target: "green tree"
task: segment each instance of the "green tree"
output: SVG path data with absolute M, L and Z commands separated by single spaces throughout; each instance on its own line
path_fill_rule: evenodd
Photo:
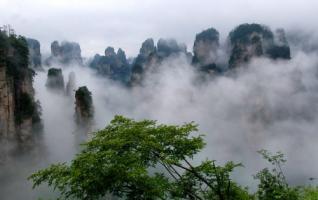
M 260 182 L 258 186 L 257 196 L 259 200 L 296 200 L 300 199 L 299 192 L 297 188 L 290 187 L 287 182 L 284 174 L 282 168 L 282 166 L 286 161 L 283 154 L 280 152 L 275 153 L 277 154 L 272 154 L 266 150 L 260 150 L 259 152 L 263 157 L 266 160 L 272 164 L 273 169 L 265 168 L 256 174 L 255 179 L 258 179 Z
M 63 199 L 73 198 L 78 199 L 99 199 L 109 195 L 120 197 L 133 200 L 148 199 L 190 199 L 237 200 L 250 198 L 245 188 L 242 188 L 230 179 L 231 172 L 240 165 L 229 161 L 223 166 L 219 166 L 213 161 L 207 160 L 198 165 L 194 165 L 192 160 L 195 155 L 202 150 L 205 145 L 202 135 L 190 136 L 193 132 L 197 132 L 197 125 L 193 123 L 187 123 L 180 126 L 159 124 L 155 121 L 149 120 L 136 121 L 120 116 L 116 116 L 105 129 L 95 133 L 94 137 L 83 145 L 83 149 L 69 165 L 65 163 L 54 164 L 47 168 L 39 171 L 29 177 L 33 182 L 35 187 L 46 182 L 55 189 L 59 190 Z
M 316 187 L 310 186 L 306 186 L 308 187 L 301 187 L 300 190 L 300 197 L 301 195 L 300 199 L 303 200 L 318 200 L 318 189 L 317 185 Z

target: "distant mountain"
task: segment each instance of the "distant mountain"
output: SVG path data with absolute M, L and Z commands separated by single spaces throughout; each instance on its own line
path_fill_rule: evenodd
M 227 38 L 227 42 L 224 46 L 228 48 L 227 52 L 220 43 L 220 37 L 219 33 L 215 28 L 211 28 L 204 30 L 196 35 L 193 47 L 193 54 L 187 51 L 186 45 L 182 43 L 178 43 L 175 39 L 159 39 L 156 45 L 152 38 L 146 39 L 142 44 L 138 56 L 128 63 L 125 52 L 120 47 L 116 53 L 114 47 L 107 47 L 103 55 L 97 54 L 89 61 L 88 65 L 100 75 L 121 83 L 131 85 L 138 85 L 142 83 L 147 72 L 155 72 L 163 61 L 170 57 L 185 56 L 194 67 L 197 70 L 202 74 L 219 74 L 248 63 L 253 57 L 266 57 L 274 60 L 279 59 L 291 59 L 291 51 L 284 29 L 278 29 L 274 32 L 267 26 L 259 24 L 250 24 L 246 23 L 238 26 L 231 31 Z M 81 54 L 81 49 L 79 44 L 74 42 L 62 42 L 54 41 L 51 45 L 51 56 L 45 60 L 45 64 L 50 65 L 57 64 L 70 65 L 72 64 L 83 65 L 83 60 Z M 28 40 L 30 54 L 29 61 L 34 69 L 41 65 L 41 59 L 40 46 L 39 42 L 33 39 Z
M 179 43 L 174 39 L 159 39 L 155 47 L 154 41 L 151 37 L 143 42 L 138 55 L 132 65 L 131 84 L 133 85 L 141 83 L 143 79 L 146 72 L 151 71 L 155 71 L 157 67 L 161 62 L 167 58 L 174 56 L 185 55 L 190 61 L 192 58 L 192 54 L 188 52 L 185 44 Z
M 53 65 L 54 63 L 59 64 L 69 65 L 74 64 L 81 65 L 83 64 L 83 60 L 81 54 L 81 49 L 79 44 L 78 43 L 65 41 L 60 44 L 59 43 L 58 41 L 55 41 L 51 43 L 51 55 L 47 60 L 46 58 L 45 64 L 49 66 Z
M 89 65 L 90 67 L 91 68 L 97 71 L 99 75 L 105 76 L 113 80 L 118 81 L 119 81 L 126 84 L 129 80 L 130 74 L 130 66 L 127 60 L 125 52 L 120 48 L 118 50 L 116 54 L 115 51 L 113 47 L 106 47 L 104 55 L 102 55 L 96 54 L 92 60 Z
M 40 42 L 37 40 L 29 38 L 27 38 L 27 42 L 29 51 L 29 64 L 31 68 L 38 70 L 38 69 L 42 69 L 41 52 L 40 46 Z
M 228 37 L 230 42 L 231 48 L 231 53 L 229 61 L 229 68 L 234 68 L 240 65 L 249 61 L 253 57 L 258 57 L 263 56 L 274 59 L 290 59 L 290 48 L 287 42 L 284 31 L 282 29 L 278 30 L 276 36 L 268 27 L 258 24 L 241 24 L 232 31 L 230 33 Z
M 58 68 L 51 68 L 48 70 L 47 77 L 46 87 L 53 90 L 58 91 L 64 92 L 64 86 L 65 86 L 64 82 L 64 78 L 62 73 L 62 69 Z
M 219 71 L 219 69 L 216 63 L 217 57 L 217 52 L 219 48 L 219 33 L 216 29 L 212 28 L 209 28 L 196 35 L 195 41 L 193 47 L 193 52 L 194 56 L 193 57 L 192 64 L 197 67 L 200 71 L 205 72 L 210 72 Z

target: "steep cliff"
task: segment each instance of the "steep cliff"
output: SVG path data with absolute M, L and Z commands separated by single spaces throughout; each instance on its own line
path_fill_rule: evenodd
M 58 91 L 64 91 L 64 78 L 62 73 L 62 69 L 54 68 L 50 68 L 48 71 L 47 78 L 46 87 L 53 90 Z
M 75 93 L 75 120 L 78 126 L 86 131 L 90 130 L 92 125 L 94 114 L 94 110 L 92 96 L 91 92 L 90 92 L 86 86 L 83 86 L 78 88 Z
M 76 84 L 76 77 L 74 72 L 70 72 L 68 78 L 68 82 L 67 82 L 65 91 L 67 96 L 75 96 L 73 95 L 75 90 Z
M 69 65 L 74 64 L 81 65 L 83 64 L 83 60 L 81 54 L 81 49 L 79 44 L 74 42 L 70 42 L 64 41 L 60 45 L 58 41 L 55 41 L 51 43 L 51 55 L 47 60 L 46 58 L 45 64 L 50 66 L 54 64 L 60 64 Z
M 32 146 L 34 137 L 34 134 L 40 126 L 40 121 L 39 104 L 34 101 L 34 90 L 32 85 L 34 73 L 32 69 L 28 68 L 28 55 L 29 53 L 26 39 L 20 36 L 10 35 L 0 32 L 0 144 L 11 144 L 9 145 L 1 145 L 0 151 L 3 155 L 7 154 L 8 146 L 12 147 L 13 143 L 19 146 Z
M 176 55 L 176 56 L 182 53 L 186 54 L 187 53 L 187 49 L 186 45 L 182 43 L 178 43 L 175 39 L 164 39 L 162 38 L 158 40 L 157 45 L 157 57 L 158 55 L 159 59 L 163 59 L 168 57 L 171 56 Z
M 39 41 L 35 40 L 36 39 L 27 38 L 28 47 L 29 51 L 29 63 L 30 67 L 36 70 L 42 69 L 41 64 L 42 66 L 41 57 L 40 45 Z
M 194 65 L 200 70 L 198 71 L 209 72 L 213 72 L 221 70 L 217 67 L 216 61 L 217 63 L 217 53 L 219 46 L 219 33 L 216 29 L 212 28 L 209 29 L 205 30 L 200 33 L 196 35 L 195 41 L 193 47 L 193 51 L 194 55 L 192 61 L 193 65 Z
M 174 39 L 159 39 L 155 47 L 154 41 L 151 37 L 143 42 L 138 55 L 132 65 L 131 81 L 130 82 L 131 85 L 136 85 L 141 84 L 143 80 L 146 73 L 156 71 L 158 66 L 166 59 L 173 56 L 178 56 L 183 55 L 187 57 L 189 61 L 192 59 L 192 53 L 187 52 L 187 48 L 185 44 L 179 43 Z
M 143 76 L 144 68 L 146 68 L 146 64 L 150 62 L 152 56 L 156 53 L 157 49 L 152 38 L 148 38 L 143 42 L 138 55 L 135 60 L 132 67 L 131 80 L 132 81 L 130 81 L 132 85 L 139 84 L 141 83 Z
M 275 59 L 290 59 L 291 57 L 291 53 L 290 49 L 285 33 L 284 29 L 278 29 L 275 31 L 274 38 L 274 45 L 270 47 L 267 51 L 267 55 L 268 54 L 270 58 Z
M 115 51 L 113 47 L 107 47 L 104 56 L 97 54 L 96 54 L 90 64 L 90 67 L 98 72 L 99 75 L 105 76 L 113 80 L 118 81 L 125 84 L 129 81 L 130 73 L 130 66 L 127 60 L 125 52 L 120 48 L 118 50 L 116 54 Z
M 233 68 L 245 63 L 249 61 L 251 58 L 256 57 L 264 56 L 273 59 L 290 59 L 290 49 L 287 42 L 283 31 L 279 30 L 276 35 L 267 27 L 262 25 L 256 24 L 242 24 L 235 28 L 229 35 L 229 39 L 231 46 L 231 55 L 229 61 L 229 68 Z

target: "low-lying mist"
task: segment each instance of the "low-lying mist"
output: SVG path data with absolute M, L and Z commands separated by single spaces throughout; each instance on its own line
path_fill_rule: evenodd
M 252 60 L 247 66 L 243 66 L 236 71 L 219 76 L 207 76 L 205 82 L 198 81 L 199 75 L 183 56 L 167 59 L 159 66 L 156 73 L 147 74 L 143 86 L 130 88 L 122 86 L 104 77 L 100 77 L 87 67 L 79 66 L 72 66 L 62 67 L 65 83 L 70 72 L 76 72 L 76 87 L 85 86 L 92 92 L 93 102 L 95 110 L 93 131 L 104 128 L 114 115 L 122 115 L 137 119 L 155 119 L 162 123 L 177 124 L 193 121 L 199 124 L 199 132 L 205 134 L 207 144 L 205 149 L 199 156 L 198 160 L 207 158 L 214 159 L 221 163 L 231 160 L 243 163 L 245 167 L 237 170 L 233 177 L 241 183 L 252 188 L 254 183 L 252 175 L 267 165 L 256 152 L 260 149 L 267 149 L 271 151 L 282 151 L 287 157 L 286 174 L 288 181 L 294 184 L 307 184 L 310 177 L 317 177 L 318 159 L 315 155 L 318 148 L 316 144 L 318 124 L 318 58 L 316 54 L 309 54 L 299 51 L 288 61 L 276 61 L 260 58 Z M 54 162 L 69 162 L 79 149 L 80 137 L 74 121 L 74 98 L 47 89 L 45 85 L 47 76 L 46 72 L 37 72 L 34 82 L 36 97 L 41 102 L 44 130 L 41 150 L 19 159 L 13 160 L 0 173 L 1 181 L 0 194 L 5 199 L 35 199 L 40 196 L 47 197 L 48 189 L 44 187 L 33 191 L 30 183 L 26 179 L 31 173 Z

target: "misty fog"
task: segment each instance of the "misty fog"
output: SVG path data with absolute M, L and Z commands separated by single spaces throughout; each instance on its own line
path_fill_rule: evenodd
M 92 93 L 95 112 L 92 132 L 103 128 L 116 115 L 122 115 L 136 119 L 154 119 L 162 123 L 177 124 L 194 121 L 199 125 L 199 133 L 204 134 L 207 144 L 204 150 L 196 161 L 207 158 L 217 160 L 220 164 L 230 160 L 243 163 L 244 167 L 239 169 L 234 173 L 233 178 L 244 185 L 254 188 L 252 175 L 267 165 L 256 152 L 261 149 L 267 149 L 271 151 L 282 151 L 287 157 L 286 174 L 288 181 L 293 184 L 309 184 L 308 178 L 317 177 L 318 159 L 315 154 L 318 149 L 316 142 L 318 138 L 317 132 L 318 126 L 318 58 L 315 52 L 309 53 L 298 47 L 294 47 L 292 59 L 287 61 L 275 61 L 264 58 L 253 59 L 249 64 L 229 73 L 219 76 L 207 76 L 205 82 L 198 81 L 198 74 L 184 56 L 172 57 L 166 60 L 158 67 L 156 72 L 149 72 L 143 86 L 128 88 L 98 75 L 86 66 L 64 66 L 58 65 L 53 67 L 62 68 L 65 82 L 67 82 L 69 73 L 75 72 L 76 88 L 86 85 Z M 41 141 L 41 146 L 29 154 L 14 160 L 10 160 L 0 173 L 1 180 L 0 195 L 6 199 L 34 199 L 52 193 L 44 186 L 39 189 L 31 190 L 32 184 L 25 179 L 33 172 L 55 162 L 69 162 L 80 149 L 79 144 L 85 140 L 74 123 L 74 97 L 48 90 L 45 84 L 47 77 L 47 72 L 38 71 L 34 79 L 36 97 L 41 103 L 44 129 Z
M 33 83 L 35 99 L 40 101 L 43 132 L 35 136 L 37 140 L 31 150 L 16 153 L 0 165 L 0 200 L 27 200 L 56 198 L 59 194 L 45 184 L 32 190 L 32 181 L 26 180 L 29 175 L 56 162 L 70 162 L 81 149 L 80 144 L 90 139 L 95 132 L 106 127 L 116 114 L 137 120 L 148 119 L 156 120 L 160 123 L 179 125 L 193 120 L 198 126 L 199 130 L 197 134 L 203 134 L 206 145 L 202 152 L 198 153 L 193 162 L 197 163 L 208 158 L 222 164 L 228 161 L 240 162 L 244 166 L 235 169 L 232 178 L 243 186 L 247 186 L 250 191 L 255 192 L 258 182 L 252 177 L 262 169 L 270 166 L 257 151 L 264 148 L 274 153 L 281 150 L 287 161 L 283 168 L 287 181 L 292 185 L 318 185 L 318 130 L 318 51 L 317 0 L 224 0 L 220 1 L 202 0 L 106 0 L 34 0 L 30 1 L 16 0 L 0 0 L 0 25 L 10 24 L 17 34 L 38 40 L 43 70 L 36 70 Z M 228 68 L 231 53 L 229 37 L 230 30 L 243 23 L 255 23 L 267 25 L 272 30 L 284 28 L 291 54 L 291 59 L 275 60 L 263 57 L 254 57 L 248 62 L 234 69 L 210 74 L 199 72 L 184 54 L 167 57 L 153 70 L 147 70 L 141 85 L 127 86 L 98 73 L 89 65 L 95 54 L 104 55 L 106 47 L 114 47 L 115 53 L 120 48 L 124 51 L 130 71 L 142 43 L 146 38 L 154 38 L 155 44 L 161 38 L 174 38 L 187 46 L 187 52 L 193 53 L 194 42 L 197 34 L 212 27 L 218 31 L 220 40 L 215 55 L 210 55 L 210 60 L 222 67 Z M 94 109 L 94 116 L 89 134 L 77 125 L 75 119 L 75 90 L 69 96 L 63 91 L 58 92 L 50 89 L 46 86 L 49 68 L 62 68 L 65 86 L 71 73 L 75 73 L 75 89 L 85 86 L 91 91 Z M 64 65 L 57 63 L 47 66 L 46 60 L 53 54 L 50 44 L 54 41 L 76 41 L 83 65 L 70 64 Z

